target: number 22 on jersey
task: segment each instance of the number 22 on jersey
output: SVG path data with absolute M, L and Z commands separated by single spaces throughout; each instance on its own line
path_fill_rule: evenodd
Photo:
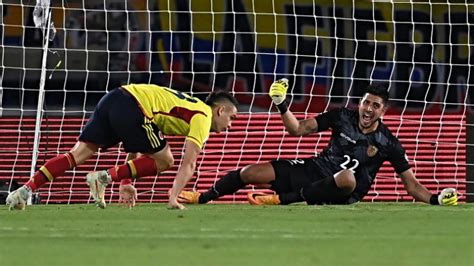
M 348 155 L 344 155 L 344 157 L 346 160 L 342 163 L 340 165 L 341 168 L 345 170 L 349 170 L 353 173 L 355 173 L 355 169 L 359 166 L 359 161 L 356 159 L 350 159 L 352 158 Z M 354 164 L 350 167 L 348 169 L 348 165 L 350 162 L 354 162 Z

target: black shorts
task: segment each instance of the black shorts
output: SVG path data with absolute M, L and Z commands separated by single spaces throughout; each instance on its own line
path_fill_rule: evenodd
M 271 162 L 275 172 L 275 180 L 271 184 L 271 189 L 275 191 L 278 194 L 293 193 L 291 192 L 299 193 L 303 187 L 308 187 L 313 183 L 328 177 L 322 175 L 311 157 L 307 159 L 289 160 L 276 160 Z M 358 201 L 352 199 L 351 195 L 345 196 L 338 199 L 334 199 L 323 201 L 319 201 L 315 204 L 350 204 Z
M 319 172 L 319 171 L 311 158 L 306 159 L 288 160 L 280 160 L 270 161 L 273 167 L 275 172 L 275 181 L 271 182 L 271 189 L 275 191 L 277 194 L 293 192 L 299 192 L 303 187 L 308 186 L 312 183 L 319 180 L 323 178 Z
M 167 142 L 159 128 L 149 119 L 145 117 L 135 99 L 127 92 L 121 88 L 116 88 L 105 95 L 99 102 L 90 118 L 79 137 L 79 141 L 94 143 L 105 149 L 122 142 L 126 152 L 154 153 L 161 150 L 165 147 Z

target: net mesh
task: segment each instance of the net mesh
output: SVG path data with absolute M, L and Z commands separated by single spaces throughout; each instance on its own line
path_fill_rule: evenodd
M 306 137 L 291 137 L 285 131 L 267 93 L 272 80 L 283 77 L 290 79 L 289 107 L 300 118 L 306 118 L 335 107 L 356 107 L 366 83 L 375 81 L 389 84 L 392 107 L 383 120 L 404 145 L 417 178 L 433 192 L 451 185 L 467 196 L 466 185 L 472 184 L 465 171 L 469 167 L 467 149 L 473 145 L 465 142 L 472 125 L 465 121 L 472 112 L 473 94 L 472 90 L 474 5 L 466 1 L 316 1 L 267 0 L 217 1 L 52 1 L 50 9 L 55 35 L 48 43 L 46 67 L 41 64 L 47 30 L 35 27 L 33 16 L 35 5 L 30 1 L 5 1 L 0 2 L 1 69 L 0 94 L 2 118 L 0 124 L 0 180 L 6 182 L 8 191 L 14 182 L 23 183 L 47 160 L 72 148 L 79 133 L 101 97 L 110 90 L 126 83 L 154 83 L 187 92 L 202 99 L 211 91 L 221 89 L 233 92 L 241 103 L 241 114 L 228 133 L 212 134 L 198 161 L 196 174 L 188 189 L 205 190 L 228 171 L 242 168 L 246 165 L 276 159 L 293 159 L 314 156 L 326 146 L 330 134 L 324 133 Z M 89 171 L 100 170 L 124 163 L 126 155 L 119 146 L 99 153 L 84 164 L 38 190 L 44 203 L 80 203 L 91 201 L 84 178 Z M 183 152 L 182 137 L 169 137 L 176 163 L 173 168 L 159 175 L 134 181 L 141 202 L 165 201 Z M 365 201 L 412 201 L 389 165 L 384 165 Z M 222 198 L 223 202 L 245 202 L 245 192 L 260 188 L 248 187 L 236 194 Z M 107 200 L 112 203 L 118 199 L 118 184 L 112 184 L 107 190 Z M 44 101 L 38 109 L 41 92 L 39 79 L 45 71 Z M 33 148 L 37 131 L 38 150 Z

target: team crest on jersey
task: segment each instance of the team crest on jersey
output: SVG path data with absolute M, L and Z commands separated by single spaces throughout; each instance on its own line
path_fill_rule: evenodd
M 378 148 L 377 147 L 373 145 L 369 145 L 369 146 L 367 150 L 367 155 L 370 157 L 374 157 L 377 153 L 378 152 Z

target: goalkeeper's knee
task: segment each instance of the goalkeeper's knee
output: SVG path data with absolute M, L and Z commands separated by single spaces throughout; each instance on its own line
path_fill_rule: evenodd
M 341 191 L 347 195 L 350 195 L 355 189 L 357 184 L 356 181 L 354 174 L 351 170 L 342 170 L 334 175 L 335 184 Z

